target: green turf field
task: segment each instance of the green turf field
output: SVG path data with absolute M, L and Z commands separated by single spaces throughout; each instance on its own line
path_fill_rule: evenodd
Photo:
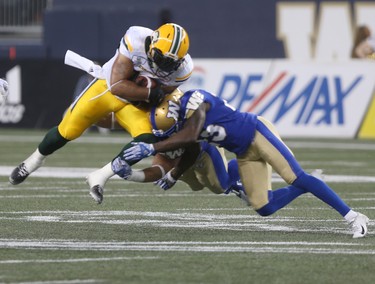
M 118 179 L 112 179 L 107 183 L 103 205 L 97 205 L 88 194 L 88 188 L 84 181 L 85 174 L 109 162 L 119 151 L 129 137 L 118 131 L 107 136 L 94 133 L 87 133 L 77 141 L 69 144 L 47 160 L 44 167 L 38 170 L 21 185 L 11 186 L 8 182 L 8 176 L 12 168 L 33 151 L 43 136 L 44 132 L 1 129 L 0 134 L 0 283 L 158 283 L 162 284 L 193 283 L 375 283 L 375 241 L 374 226 L 375 214 L 375 141 L 300 139 L 286 140 L 304 168 L 309 172 L 316 168 L 323 168 L 326 180 L 350 206 L 369 216 L 370 220 L 369 232 L 366 238 L 353 240 L 341 216 L 311 195 L 305 194 L 269 218 L 261 217 L 234 195 L 215 195 L 206 190 L 193 193 L 183 182 L 166 192 L 150 184 L 131 183 Z M 275 175 L 274 187 L 283 185 Z M 147 159 L 138 166 L 142 167 L 148 164 Z

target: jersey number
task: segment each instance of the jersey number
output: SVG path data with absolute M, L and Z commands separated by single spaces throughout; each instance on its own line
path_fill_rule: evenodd
M 210 142 L 218 142 L 223 141 L 226 137 L 227 136 L 225 128 L 219 125 L 208 125 L 205 130 L 201 133 L 201 137 L 206 140 Z

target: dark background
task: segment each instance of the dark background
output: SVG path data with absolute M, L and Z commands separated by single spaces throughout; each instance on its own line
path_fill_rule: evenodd
M 155 29 L 165 22 L 174 22 L 179 24 L 187 30 L 190 37 L 191 44 L 189 53 L 195 58 L 285 58 L 283 45 L 276 37 L 276 6 L 277 2 L 298 3 L 305 2 L 316 3 L 319 10 L 320 0 L 308 1 L 244 0 L 203 0 L 197 1 L 171 0 L 54 0 L 52 5 L 42 14 L 43 36 L 41 43 L 4 44 L 0 42 L 0 58 L 8 58 L 9 48 L 14 47 L 18 58 L 36 58 L 61 59 L 68 48 L 100 62 L 105 61 L 112 56 L 121 38 L 129 26 L 140 25 Z M 354 0 L 343 1 L 349 3 L 353 9 Z M 368 0 L 360 2 L 374 2 Z
M 63 113 L 71 101 L 76 82 L 84 72 L 64 65 L 63 60 L 66 50 L 70 49 L 93 60 L 103 63 L 113 56 L 120 40 L 129 26 L 140 25 L 155 29 L 165 22 L 175 22 L 187 29 L 190 39 L 190 53 L 193 58 L 285 58 L 283 45 L 276 37 L 276 3 L 283 1 L 269 0 L 202 0 L 198 1 L 170 0 L 54 0 L 53 5 L 44 11 L 41 17 L 43 32 L 39 41 L 21 40 L 13 41 L 0 39 L 0 77 L 5 77 L 8 70 L 16 65 L 20 65 L 22 72 L 22 103 L 26 109 L 22 121 L 18 123 L 0 123 L 0 127 L 49 128 L 59 123 Z M 318 9 L 320 0 L 304 2 L 316 2 Z M 345 1 L 353 6 L 354 0 Z M 1 111 L 8 111 L 0 106 Z M 304 1 L 289 1 L 287 3 Z

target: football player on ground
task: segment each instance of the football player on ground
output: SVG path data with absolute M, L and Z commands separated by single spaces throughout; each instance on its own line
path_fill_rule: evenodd
M 113 112 L 120 125 L 129 132 L 135 141 L 156 142 L 155 137 L 152 133 L 152 129 L 148 117 L 148 111 L 144 109 L 135 107 L 131 102 L 136 101 L 144 101 L 156 106 L 163 98 L 165 93 L 170 93 L 189 78 L 193 69 L 193 61 L 188 53 L 189 45 L 189 39 L 186 31 L 177 24 L 170 23 L 163 25 L 154 31 L 145 27 L 133 26 L 128 29 L 121 40 L 114 56 L 101 67 L 97 65 L 92 66 L 90 73 L 96 77 L 70 106 L 59 125 L 49 130 L 35 151 L 25 160 L 13 170 L 9 178 L 10 183 L 14 185 L 21 183 L 33 172 L 41 166 L 47 157 L 62 147 L 67 143 L 81 136 L 86 129 L 108 115 Z M 135 83 L 133 79 L 139 72 L 155 79 L 161 86 L 154 88 L 141 87 Z M 100 199 L 101 193 L 94 190 L 93 197 Z M 124 150 L 129 146 L 125 145 Z
M 230 193 L 234 193 L 249 205 L 248 201 L 239 178 L 238 166 L 235 158 L 227 162 L 224 149 L 211 145 L 206 142 L 201 142 L 185 149 L 179 149 L 163 153 L 157 153 L 153 159 L 152 166 L 142 170 L 132 170 L 130 166 L 119 157 L 118 157 L 111 163 L 113 172 L 127 180 L 137 182 L 156 182 L 158 185 L 158 181 L 178 163 L 182 156 L 185 156 L 184 166 L 186 169 L 180 179 L 189 185 L 193 191 L 200 191 L 206 187 L 215 194 Z M 183 93 L 177 89 L 172 93 L 167 95 L 159 106 L 151 108 L 150 118 L 154 135 L 164 139 L 174 134 L 179 128 L 178 116 L 179 100 Z M 105 175 L 106 171 L 101 169 L 89 174 L 87 180 L 101 179 L 100 175 Z M 160 185 L 164 190 L 170 187 L 164 187 Z M 103 181 L 108 179 L 104 176 Z
M 354 238 L 364 237 L 367 233 L 368 217 L 351 209 L 325 182 L 305 172 L 300 165 L 289 148 L 282 141 L 273 124 L 264 118 L 251 113 L 243 112 L 234 109 L 223 100 L 204 90 L 189 90 L 181 97 L 180 102 L 179 118 L 182 122 L 182 129 L 170 137 L 162 141 L 152 144 L 140 142 L 125 150 L 123 158 L 128 161 L 141 159 L 157 153 L 169 151 L 184 147 L 188 147 L 203 140 L 223 147 L 227 150 L 236 154 L 241 179 L 251 205 L 260 216 L 268 216 L 285 206 L 302 194 L 309 192 L 336 210 L 349 224 Z M 270 180 L 268 164 L 280 175 L 289 186 L 273 190 L 269 186 Z M 183 159 L 182 161 L 163 177 L 164 184 L 173 186 L 174 182 L 183 174 Z

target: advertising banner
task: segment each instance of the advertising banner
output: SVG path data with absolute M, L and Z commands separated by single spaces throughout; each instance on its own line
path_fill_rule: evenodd
M 0 127 L 19 128 L 49 128 L 58 124 L 65 110 L 70 104 L 72 100 L 74 88 L 76 83 L 83 72 L 65 65 L 59 60 L 55 61 L 39 60 L 23 60 L 21 61 L 4 61 L 0 62 L 0 77 L 5 78 L 9 84 L 9 95 L 6 102 L 0 102 Z
M 190 81 L 182 86 L 183 90 L 201 88 L 211 91 L 241 111 L 253 112 L 265 117 L 274 123 L 283 137 L 375 138 L 375 103 L 373 99 L 375 80 L 375 62 L 371 60 L 365 61 L 358 60 L 330 63 L 308 61 L 303 63 L 284 59 L 270 60 L 234 59 L 196 59 L 194 71 Z M 0 76 L 9 80 L 10 92 L 7 103 L 0 105 L 0 127 L 35 128 L 49 128 L 58 124 L 64 112 L 71 102 L 75 85 L 84 72 L 65 65 L 59 61 L 28 60 L 17 62 L 5 62 L 0 65 Z
M 183 88 L 204 88 L 227 100 L 231 105 L 242 111 L 254 112 L 267 118 L 273 122 L 284 137 L 331 137 L 354 138 L 359 130 L 371 103 L 375 84 L 375 63 L 371 61 L 351 61 L 330 63 L 318 62 L 295 62 L 287 60 L 252 60 L 248 59 L 226 60 L 199 60 L 195 61 L 194 74 L 191 81 Z

